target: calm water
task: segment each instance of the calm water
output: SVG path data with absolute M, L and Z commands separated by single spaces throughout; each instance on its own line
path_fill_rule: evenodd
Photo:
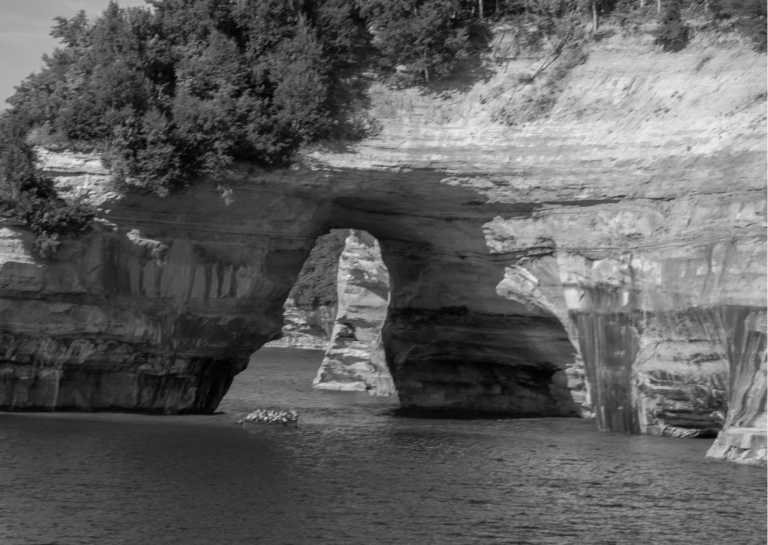
M 766 470 L 704 460 L 709 441 L 675 440 L 596 433 L 590 423 L 573 419 L 482 421 L 404 419 L 387 416 L 386 404 L 365 395 L 312 392 L 310 385 L 319 360 L 318 353 L 265 350 L 236 383 L 218 415 L 207 417 L 151 417 L 127 415 L 0 415 L 0 544 L 139 544 L 336 544 L 601 544 L 733 544 L 766 542 Z M 299 408 L 303 419 L 298 430 L 268 427 L 244 429 L 233 422 L 240 413 L 265 404 Z

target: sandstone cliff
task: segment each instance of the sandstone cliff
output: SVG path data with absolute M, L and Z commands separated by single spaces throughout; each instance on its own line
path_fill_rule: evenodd
M 5 350 L 0 361 L 0 406 L 7 409 L 53 408 L 212 411 L 251 351 L 280 334 L 282 306 L 316 237 L 334 228 L 362 228 L 378 238 L 391 281 L 390 305 L 382 336 L 387 361 L 403 407 L 430 410 L 535 415 L 575 415 L 592 405 L 601 428 L 672 435 L 713 434 L 721 426 L 759 429 L 765 421 L 765 58 L 737 41 L 698 38 L 680 54 L 661 53 L 649 38 L 607 39 L 591 47 L 587 61 L 570 72 L 551 112 L 537 121 L 508 126 L 495 120 L 520 90 L 521 74 L 533 73 L 541 58 L 506 58 L 503 28 L 497 35 L 493 75 L 437 93 L 372 87 L 370 113 L 382 128 L 376 136 L 346 147 L 308 149 L 294 169 L 268 173 L 243 166 L 167 200 L 123 194 L 110 187 L 108 176 L 93 158 L 44 154 L 42 159 L 62 188 L 85 195 L 104 206 L 103 220 L 93 234 L 67 243 L 55 262 L 41 264 L 28 253 L 30 235 L 21 226 L 4 223 L 0 231 L 0 320 Z

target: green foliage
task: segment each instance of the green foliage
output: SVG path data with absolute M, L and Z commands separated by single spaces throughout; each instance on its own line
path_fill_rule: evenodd
M 675 52 L 684 49 L 687 45 L 689 40 L 690 30 L 687 25 L 683 22 L 681 14 L 681 6 L 679 0 L 667 0 L 666 6 L 662 15 L 656 37 L 656 43 L 662 46 L 665 51 Z
M 443 76 L 450 72 L 458 61 L 468 56 L 472 50 L 469 25 L 471 18 L 463 1 L 455 0 L 361 0 L 361 14 L 369 21 L 373 31 L 373 45 L 381 54 L 379 58 L 381 64 L 386 70 L 393 71 L 400 67 L 400 77 L 408 83 L 426 81 Z
M 373 127 L 349 105 L 363 103 L 364 69 L 377 68 L 378 74 L 403 85 L 423 84 L 449 74 L 461 61 L 484 47 L 488 18 L 515 18 L 528 34 L 531 48 L 565 39 L 574 25 L 597 24 L 599 18 L 612 13 L 634 18 L 639 0 L 147 0 L 151 8 L 121 8 L 112 0 L 102 15 L 90 22 L 83 12 L 69 19 L 57 18 L 51 33 L 62 45 L 44 58 L 44 68 L 21 83 L 10 101 L 13 116 L 24 121 L 35 143 L 99 150 L 118 179 L 130 186 L 162 195 L 191 183 L 199 176 L 219 172 L 240 160 L 271 167 L 287 164 L 301 144 L 328 137 L 360 137 Z M 765 47 L 765 3 L 757 0 L 709 0 L 715 17 L 736 19 L 749 27 L 758 47 Z M 685 48 L 689 32 L 680 15 L 680 0 L 664 0 L 665 9 L 657 40 L 668 51 Z M 546 76 L 560 82 L 556 72 L 574 64 L 566 54 Z M 583 51 L 570 44 L 564 50 L 578 60 Z M 546 104 L 535 103 L 535 109 L 546 112 Z M 686 0 L 686 6 L 701 0 Z M 5 136 L 24 140 L 22 135 Z
M 240 160 L 271 167 L 285 164 L 300 145 L 323 137 L 359 133 L 362 125 L 349 114 L 359 86 L 354 75 L 372 55 L 377 66 L 389 74 L 404 65 L 408 83 L 419 83 L 447 74 L 472 48 L 469 28 L 476 17 L 466 0 L 290 0 L 148 0 L 153 8 L 121 8 L 113 0 L 99 18 L 90 22 L 82 12 L 70 19 L 57 18 L 52 34 L 62 45 L 44 59 L 44 69 L 23 82 L 9 101 L 15 114 L 26 116 L 39 139 L 99 150 L 120 182 L 161 195 L 192 182 L 198 176 L 219 171 Z
M 241 159 L 268 166 L 284 164 L 300 144 L 330 134 L 338 125 L 340 109 L 334 98 L 345 69 L 354 63 L 365 36 L 365 28 L 354 6 L 340 0 L 319 0 L 315 2 L 200 0 L 153 0 L 153 9 L 123 8 L 111 1 L 103 15 L 90 23 L 82 13 L 69 20 L 59 18 L 51 34 L 62 42 L 62 47 L 46 58 L 44 70 L 24 81 L 10 101 L 14 111 L 26 115 L 41 135 L 71 143 L 86 143 L 101 151 L 118 178 L 126 184 L 161 194 L 186 184 L 201 174 L 216 172 Z
M 35 166 L 35 155 L 31 147 L 23 140 L 29 126 L 27 122 L 6 114 L 0 120 L 0 200 L 12 214 L 27 225 L 35 235 L 34 252 L 45 258 L 52 257 L 60 245 L 64 236 L 83 232 L 89 228 L 93 213 L 90 208 L 77 203 L 70 204 L 58 197 L 52 181 L 41 174 Z

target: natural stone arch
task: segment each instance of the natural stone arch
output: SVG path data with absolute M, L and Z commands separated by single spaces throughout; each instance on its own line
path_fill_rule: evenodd
M 201 184 L 167 201 L 137 194 L 122 196 L 111 204 L 111 224 L 99 224 L 93 233 L 68 243 L 59 259 L 40 268 L 26 253 L 15 259 L 28 279 L 20 289 L 27 296 L 14 307 L 35 329 L 41 321 L 34 312 L 46 312 L 49 326 L 69 329 L 29 343 L 19 331 L 11 341 L 15 363 L 4 376 L 6 408 L 122 409 L 163 412 L 212 412 L 237 373 L 245 367 L 252 350 L 280 335 L 283 303 L 316 238 L 334 227 L 365 229 L 380 241 L 384 260 L 391 274 L 392 299 L 383 335 L 387 361 L 405 408 L 412 408 L 531 415 L 576 414 L 576 410 L 562 384 L 552 378 L 573 358 L 573 347 L 559 321 L 552 315 L 497 295 L 495 286 L 503 276 L 508 256 L 489 254 L 482 227 L 496 212 L 526 213 L 520 206 L 484 207 L 473 190 L 444 184 L 438 174 L 426 171 L 399 184 L 387 172 L 333 172 L 321 176 L 311 171 L 267 173 L 245 169 L 216 184 Z M 97 163 L 80 162 L 71 171 L 75 177 L 92 168 L 89 179 L 109 178 Z M 60 313 L 51 312 L 44 293 L 61 289 Z M 51 156 L 51 166 L 61 177 L 74 158 Z M 424 214 L 423 203 L 439 198 L 439 210 Z M 91 335 L 78 330 L 83 319 L 90 320 Z M 76 314 L 95 313 L 80 319 Z
M 319 236 L 284 304 L 284 320 L 281 338 L 266 344 L 265 348 L 294 348 L 324 352 L 313 382 L 314 388 L 322 390 L 353 391 L 365 390 L 373 395 L 390 397 L 397 394 L 386 364 L 381 336 L 389 300 L 389 274 L 382 260 L 378 241 L 368 232 L 350 229 L 333 229 L 328 234 Z
M 568 83 L 548 117 L 511 127 L 495 121 L 526 69 L 516 59 L 470 90 L 438 95 L 371 86 L 369 114 L 381 124 L 377 134 L 358 143 L 303 150 L 293 168 L 269 173 L 241 165 L 163 201 L 123 193 L 109 186 L 109 177 L 94 156 L 40 154 L 64 195 L 81 194 L 104 210 L 94 233 L 63 245 L 59 262 L 42 263 L 28 252 L 32 234 L 8 219 L 0 220 L 0 322 L 5 349 L 0 360 L 0 405 L 4 408 L 121 408 L 157 411 L 209 411 L 253 350 L 279 333 L 282 303 L 315 238 L 335 226 L 364 228 L 381 240 L 385 258 L 398 286 L 392 300 L 401 319 L 390 321 L 391 343 L 407 376 L 432 328 L 444 333 L 457 329 L 434 311 L 465 308 L 469 323 L 482 316 L 534 319 L 553 315 L 560 323 L 539 331 L 570 337 L 570 354 L 579 345 L 601 428 L 648 433 L 675 433 L 681 413 L 699 416 L 701 397 L 728 398 L 727 427 L 758 430 L 752 435 L 723 433 L 717 445 L 735 453 L 749 436 L 764 443 L 765 289 L 765 58 L 735 45 L 688 49 L 671 57 L 635 43 L 632 63 L 625 62 L 627 49 L 597 44 L 589 59 L 571 72 Z M 558 312 L 541 312 L 496 291 L 507 269 L 528 271 Z M 429 318 L 411 331 L 403 328 L 413 310 Z M 466 361 L 482 362 L 476 350 Z M 765 449 L 747 448 L 764 459 Z
M 387 360 L 404 410 L 437 413 L 504 414 L 514 416 L 564 416 L 580 414 L 563 372 L 575 358 L 575 350 L 560 320 L 543 306 L 530 306 L 499 295 L 495 288 L 502 278 L 509 255 L 494 255 L 488 250 L 482 226 L 499 210 L 525 211 L 525 207 L 514 206 L 481 210 L 474 191 L 444 185 L 429 172 L 422 172 L 417 184 L 401 185 L 401 194 L 383 191 L 378 195 L 374 185 L 362 198 L 337 197 L 333 204 L 333 226 L 351 225 L 369 232 L 380 241 L 383 258 L 390 272 L 391 290 L 389 310 L 383 331 L 383 337 Z M 440 210 L 430 214 L 418 209 L 418 203 L 427 203 L 436 197 L 442 199 Z M 370 172 L 372 178 L 380 178 L 382 173 Z
M 470 301 L 462 305 L 440 306 L 440 300 L 428 300 L 426 307 L 403 306 L 388 314 L 382 336 L 389 366 L 396 373 L 395 380 L 405 410 L 445 414 L 503 414 L 515 416 L 561 416 L 578 414 L 581 410 L 575 403 L 564 373 L 576 354 L 562 323 L 543 305 L 520 305 L 520 299 L 495 292 L 489 295 L 505 312 L 486 312 L 473 308 Z M 390 253 L 389 262 L 400 271 L 416 275 L 423 285 L 414 288 L 407 277 L 399 297 L 409 306 L 423 286 L 432 289 L 441 282 L 447 287 L 463 278 L 467 271 L 495 275 L 504 270 L 497 265 L 483 270 L 484 257 L 475 256 L 469 264 L 459 259 L 459 266 L 438 256 L 450 254 L 453 249 L 435 252 L 431 244 L 424 241 L 416 247 L 391 239 L 381 243 Z M 368 378 L 343 366 L 357 362 L 343 362 L 343 356 L 323 361 L 336 369 L 321 368 L 319 386 L 334 389 L 364 385 Z M 352 222 L 361 221 L 369 228 L 374 227 L 381 203 L 368 202 L 366 213 L 336 211 L 332 216 Z M 459 244 L 440 224 L 445 221 L 440 218 L 431 218 L 432 230 L 449 234 L 444 243 Z M 387 364 L 374 353 L 374 362 L 358 362 L 370 372 Z M 460 289 L 451 289 L 452 304 L 463 297 Z M 500 279 L 490 275 L 484 282 L 491 286 Z M 522 289 L 518 282 L 506 289 Z M 422 229 L 422 236 L 430 236 L 429 229 Z M 482 240 L 482 230 L 478 229 L 475 237 Z M 544 352 L 554 346 L 559 352 Z M 337 349 L 330 345 L 328 352 L 333 353 Z M 513 313 L 522 310 L 523 316 Z

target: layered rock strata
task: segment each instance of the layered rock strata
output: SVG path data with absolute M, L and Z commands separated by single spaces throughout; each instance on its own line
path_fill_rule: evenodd
M 282 306 L 316 237 L 334 228 L 362 228 L 378 239 L 391 282 L 390 304 L 382 335 L 387 362 L 403 408 L 538 416 L 579 414 L 590 403 L 603 429 L 679 435 L 712 435 L 725 422 L 719 445 L 734 428 L 759 428 L 764 414 L 764 340 L 754 318 L 765 312 L 765 57 L 736 42 L 699 38 L 676 55 L 658 51 L 651 38 L 610 37 L 591 48 L 587 62 L 571 70 L 551 111 L 540 120 L 512 126 L 495 121 L 543 59 L 505 56 L 503 28 L 493 51 L 497 62 L 485 80 L 463 79 L 439 93 L 371 87 L 369 115 L 379 120 L 380 134 L 345 148 L 306 150 L 295 168 L 271 173 L 243 166 L 166 200 L 113 192 L 106 175 L 91 158 L 47 155 L 42 158 L 62 189 L 85 194 L 103 206 L 103 220 L 91 235 L 67 242 L 55 262 L 42 263 L 29 254 L 30 233 L 6 221 L 0 233 L 0 325 L 4 350 L 0 363 L 0 406 L 7 409 L 51 408 L 211 411 L 253 349 L 280 335 Z
M 338 272 L 338 312 L 332 334 L 332 338 L 314 382 L 314 387 L 319 389 L 351 391 L 368 391 L 374 395 L 389 396 L 396 394 L 392 378 L 387 367 L 381 335 L 381 329 L 386 317 L 389 297 L 389 276 L 376 240 L 365 232 L 350 230 L 339 259 Z
M 725 336 L 723 341 L 727 348 L 730 365 L 730 382 L 727 419 L 725 425 L 706 455 L 712 458 L 722 459 L 749 464 L 764 464 L 766 460 L 766 430 L 768 423 L 766 416 L 766 375 L 768 371 L 766 361 L 766 314 L 764 309 L 732 307 L 724 309 L 719 316 Z

